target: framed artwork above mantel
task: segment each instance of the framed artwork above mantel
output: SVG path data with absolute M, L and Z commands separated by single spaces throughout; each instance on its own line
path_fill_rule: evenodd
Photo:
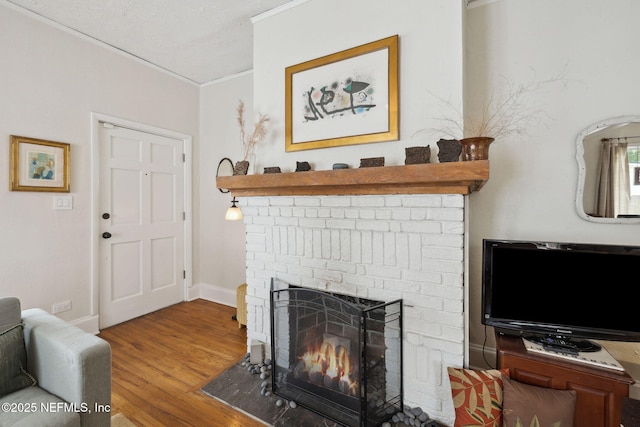
M 398 122 L 398 35 L 390 37 L 285 68 L 285 151 L 294 151 L 395 140 L 399 139 Z

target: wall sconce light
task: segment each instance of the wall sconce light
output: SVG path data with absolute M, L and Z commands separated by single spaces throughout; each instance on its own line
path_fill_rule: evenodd
M 237 201 L 235 197 L 233 197 L 231 207 L 228 208 L 225 215 L 225 220 L 239 220 L 243 219 L 243 215 L 241 210 L 240 208 L 236 206 Z
M 233 162 L 228 158 L 223 158 L 219 163 L 216 175 L 216 177 L 221 176 L 233 176 Z M 239 220 L 243 219 L 243 215 L 241 209 L 236 205 L 237 201 L 235 197 L 233 197 L 231 207 L 228 208 L 225 215 L 225 220 Z M 218 188 L 220 192 L 225 193 L 229 193 L 229 189 Z

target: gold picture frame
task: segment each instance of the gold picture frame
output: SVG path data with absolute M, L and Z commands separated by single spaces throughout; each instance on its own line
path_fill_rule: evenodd
M 51 192 L 70 192 L 70 144 L 26 137 L 10 135 L 10 191 Z
M 285 68 L 285 151 L 294 151 L 395 140 L 399 139 L 398 122 L 398 35 L 389 37 Z

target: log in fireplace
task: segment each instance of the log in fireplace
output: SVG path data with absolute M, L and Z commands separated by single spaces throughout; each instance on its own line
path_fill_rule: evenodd
M 379 426 L 403 408 L 402 379 L 402 301 L 383 302 L 312 289 L 283 285 L 272 279 L 271 288 L 271 351 L 273 362 L 272 389 L 277 395 L 293 401 L 325 417 L 348 427 L 360 427 Z

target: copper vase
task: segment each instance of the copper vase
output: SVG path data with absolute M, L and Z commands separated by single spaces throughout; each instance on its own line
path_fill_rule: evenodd
M 464 138 L 459 141 L 462 146 L 462 161 L 488 160 L 489 156 L 489 146 L 495 139 L 491 137 L 473 137 L 469 138 Z

